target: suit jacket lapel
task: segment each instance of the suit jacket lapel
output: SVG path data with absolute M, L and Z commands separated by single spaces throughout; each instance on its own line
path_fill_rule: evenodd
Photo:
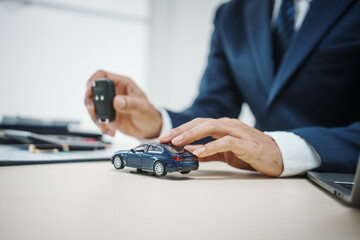
M 269 108 L 280 91 L 290 79 L 292 75 L 314 48 L 326 32 L 338 18 L 341 14 L 350 4 L 354 0 L 313 0 L 302 25 L 294 37 L 287 51 L 283 57 L 283 60 L 274 79 L 265 108 Z
M 272 1 L 266 0 L 267 1 L 259 0 L 254 0 L 252 1 L 248 1 L 244 8 L 244 19 L 246 31 L 251 53 L 252 57 L 254 61 L 257 73 L 267 93 L 270 89 L 273 76 L 273 66 L 271 32 Z

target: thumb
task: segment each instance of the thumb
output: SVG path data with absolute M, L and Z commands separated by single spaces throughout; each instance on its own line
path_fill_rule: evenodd
M 145 111 L 148 105 L 146 101 L 146 100 L 143 99 L 138 97 L 134 97 L 121 95 L 116 95 L 113 101 L 113 104 L 114 108 L 117 112 L 124 113 L 134 113 L 141 112 Z

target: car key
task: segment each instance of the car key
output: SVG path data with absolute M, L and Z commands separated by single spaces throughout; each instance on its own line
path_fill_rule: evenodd
M 95 107 L 95 110 L 97 118 L 100 123 L 107 123 L 111 122 L 115 120 L 115 111 L 113 107 L 113 100 L 115 96 L 115 90 L 113 81 L 108 79 L 101 79 L 92 82 L 92 96 Z

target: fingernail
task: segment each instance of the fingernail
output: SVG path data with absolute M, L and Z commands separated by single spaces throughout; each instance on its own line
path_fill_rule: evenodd
M 168 132 L 163 134 L 158 138 L 165 139 L 166 139 L 170 137 L 170 132 Z
M 125 99 L 121 98 L 122 97 L 117 97 L 116 99 L 117 105 L 121 108 L 125 108 L 126 104 L 126 103 Z
M 199 155 L 205 151 L 205 147 L 202 147 L 198 149 L 193 152 L 193 154 L 198 156 Z
M 182 134 L 178 136 L 173 139 L 174 142 L 181 142 L 184 136 L 182 135 L 184 134 Z

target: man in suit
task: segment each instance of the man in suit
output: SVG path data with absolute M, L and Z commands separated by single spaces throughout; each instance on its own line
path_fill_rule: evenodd
M 85 102 L 92 119 L 96 122 L 94 108 L 91 98 L 91 82 L 97 78 L 109 78 L 115 81 L 117 95 L 114 100 L 114 107 L 117 111 L 116 122 L 108 124 L 97 124 L 104 133 L 113 135 L 116 129 L 139 138 L 155 138 L 162 134 L 159 139 L 163 142 L 170 142 L 178 146 L 186 145 L 187 149 L 197 155 L 201 161 L 224 161 L 237 168 L 256 170 L 270 176 L 289 176 L 299 174 L 316 167 L 320 171 L 355 172 L 360 149 L 360 0 L 277 0 L 273 1 L 253 0 L 234 0 L 220 6 L 216 13 L 207 67 L 201 82 L 198 96 L 190 108 L 182 112 L 174 112 L 162 109 L 156 109 L 131 79 L 103 71 L 98 71 L 89 79 Z M 237 119 L 243 102 L 248 103 L 256 119 L 256 128 L 249 127 Z M 205 137 L 213 137 L 209 142 L 198 142 L 194 145 L 187 145 Z

